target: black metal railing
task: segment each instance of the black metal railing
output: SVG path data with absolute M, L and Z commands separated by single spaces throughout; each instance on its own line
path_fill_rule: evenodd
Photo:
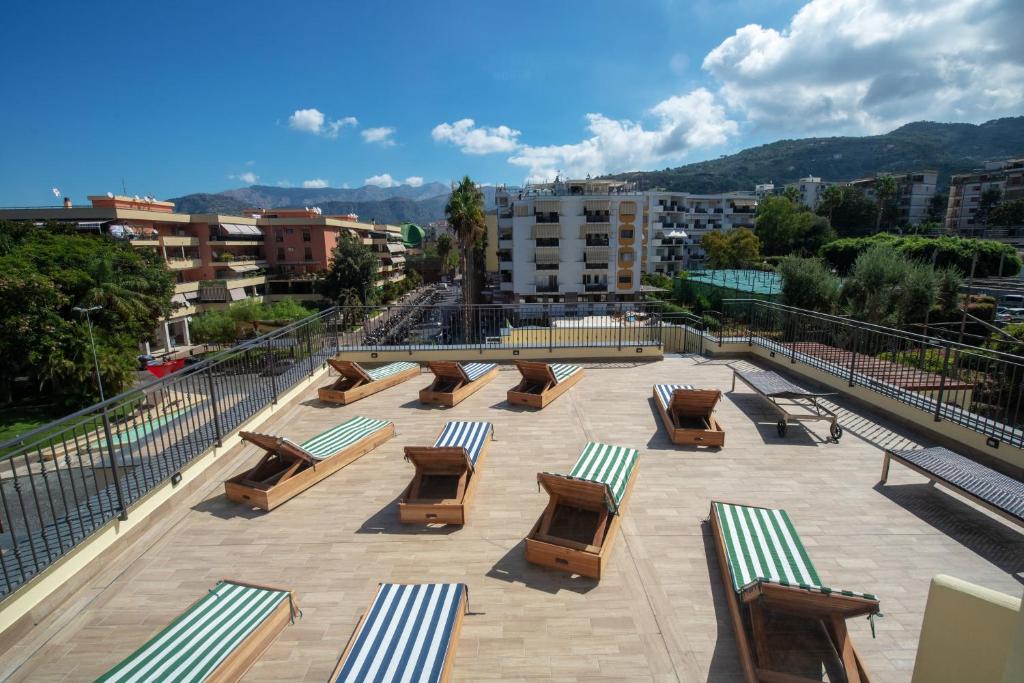
M 64 555 L 105 524 L 117 518 L 126 519 L 132 504 L 179 472 L 181 468 L 214 445 L 301 380 L 313 373 L 338 351 L 339 310 L 330 309 L 219 353 L 214 357 L 80 411 L 0 445 L 0 598 L 10 593 Z
M 931 414 L 935 421 L 947 420 L 1015 447 L 1024 446 L 1024 357 L 989 348 L 965 344 L 935 336 L 929 336 L 758 300 L 738 299 L 724 301 L 718 330 L 712 343 L 739 342 L 760 346 L 793 364 L 802 363 L 841 378 L 851 387 L 860 386 Z

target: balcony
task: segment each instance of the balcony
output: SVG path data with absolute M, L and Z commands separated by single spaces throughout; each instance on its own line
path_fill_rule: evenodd
M 197 258 L 168 257 L 166 261 L 168 268 L 172 270 L 186 270 L 201 267 L 203 262 Z
M 538 293 L 555 293 L 559 292 L 559 286 L 557 282 L 555 283 L 537 283 L 534 290 Z
M 189 236 L 163 236 L 162 239 L 163 245 L 169 247 L 180 247 L 199 246 L 199 240 L 197 237 Z
M 585 292 L 604 292 L 608 290 L 608 286 L 607 281 L 603 283 L 585 283 L 583 286 Z
M 610 264 L 606 261 L 584 261 L 584 271 L 607 271 Z

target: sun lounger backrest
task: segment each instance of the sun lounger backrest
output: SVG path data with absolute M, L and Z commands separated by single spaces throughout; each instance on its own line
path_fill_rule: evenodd
M 785 510 L 752 507 L 719 502 L 712 502 L 712 514 L 716 515 L 734 591 L 740 593 L 763 581 L 827 594 L 835 593 L 875 600 L 875 595 L 836 590 L 823 586 L 820 578 Z
M 453 636 L 460 610 L 465 609 L 466 586 L 462 584 L 381 584 L 368 610 L 353 636 L 343 662 L 339 663 L 338 674 L 334 680 L 338 683 L 411 680 L 420 683 L 433 683 L 441 680 L 449 650 L 453 648 Z
M 548 383 L 553 384 L 557 383 L 557 379 L 551 369 L 550 365 L 546 363 L 533 361 L 516 361 L 515 363 L 523 378 L 538 384 L 544 384 Z
M 311 463 L 317 459 L 314 455 L 301 446 L 286 438 L 271 434 L 264 434 L 243 431 L 239 433 L 240 438 L 268 451 L 290 460 L 298 459 Z
M 354 417 L 303 442 L 300 447 L 308 453 L 315 459 L 320 460 L 335 454 L 371 434 L 390 425 L 391 421 L 362 417 Z
M 428 366 L 432 373 L 439 378 L 455 381 L 469 382 L 470 380 L 459 363 L 447 361 L 430 361 Z
M 370 382 L 374 380 L 358 363 L 330 358 L 328 362 L 334 370 L 343 376 L 351 380 L 356 381 L 360 380 L 366 382 Z
M 111 683 L 122 681 L 203 681 L 285 600 L 289 599 L 289 591 L 255 587 L 222 580 L 205 596 L 193 604 L 171 624 L 98 680 Z
M 671 412 L 682 415 L 706 416 L 711 414 L 721 397 L 721 390 L 678 389 L 673 392 L 670 405 Z

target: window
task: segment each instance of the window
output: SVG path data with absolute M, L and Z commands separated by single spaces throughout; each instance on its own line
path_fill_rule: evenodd
M 307 246 L 304 250 L 304 259 L 307 261 L 312 261 L 313 259 L 312 248 Z
M 284 234 L 282 230 L 279 230 L 275 231 L 275 241 L 279 243 L 283 242 L 284 240 Z
M 624 251 L 619 253 L 619 261 L 626 263 L 632 263 L 634 258 L 634 253 L 631 251 Z
M 304 242 L 310 242 L 311 240 L 311 235 L 310 231 L 306 230 L 307 231 L 303 231 L 302 238 Z
M 280 262 L 281 261 L 285 260 L 285 250 L 282 248 L 278 248 L 277 251 L 277 258 Z
M 618 282 L 621 284 L 632 284 L 632 277 L 629 275 L 618 276 Z
M 634 229 L 620 229 L 620 239 L 633 239 L 634 235 Z

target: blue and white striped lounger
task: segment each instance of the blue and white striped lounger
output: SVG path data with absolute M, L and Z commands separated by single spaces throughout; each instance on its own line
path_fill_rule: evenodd
M 404 450 L 405 458 L 416 466 L 414 476 L 399 499 L 399 517 L 401 522 L 409 524 L 465 524 L 466 512 L 475 493 L 479 476 L 477 472 L 493 434 L 493 426 L 487 422 L 452 421 L 447 423 L 431 447 L 406 446 Z
M 214 678 L 218 680 L 237 680 L 261 656 L 263 649 L 242 652 L 249 643 L 264 643 L 264 648 L 298 613 L 290 591 L 221 581 L 205 596 L 196 602 L 168 626 L 98 680 L 105 683 L 132 682 L 199 682 Z
M 761 680 L 761 676 L 750 678 L 752 671 L 771 671 L 772 661 L 759 661 L 760 652 L 768 653 L 772 642 L 805 642 L 800 632 L 805 630 L 807 639 L 830 639 L 832 652 L 839 652 L 839 666 L 843 666 L 848 674 L 850 663 L 856 663 L 858 680 L 866 680 L 861 660 L 846 632 L 845 619 L 866 614 L 870 620 L 880 614 L 878 598 L 871 594 L 830 588 L 824 585 L 785 510 L 712 502 L 710 522 L 729 603 L 744 669 L 750 680 Z M 791 620 L 798 616 L 802 622 L 787 621 L 785 638 L 778 641 L 767 637 L 771 622 L 765 619 L 764 612 L 777 612 L 788 615 Z M 785 658 L 768 656 L 776 665 Z M 754 649 L 748 643 L 748 639 L 755 641 Z M 742 611 L 747 611 L 749 618 L 745 619 Z
M 354 417 L 299 444 L 280 436 L 247 432 L 239 433 L 242 439 L 264 449 L 264 456 L 255 466 L 225 482 L 225 492 L 229 499 L 254 506 L 268 511 L 357 459 L 394 435 L 395 427 L 391 421 L 364 417 Z
M 450 584 L 381 584 L 367 611 L 356 628 L 330 680 L 339 683 L 395 683 L 409 681 L 420 683 L 435 683 L 447 680 L 450 674 L 462 619 L 467 609 L 467 588 L 463 583 Z
M 1012 522 L 1024 526 L 1024 483 L 1014 479 L 943 447 L 935 447 L 926 449 L 906 450 L 886 450 L 881 483 L 887 482 L 890 460 L 895 460 Z

